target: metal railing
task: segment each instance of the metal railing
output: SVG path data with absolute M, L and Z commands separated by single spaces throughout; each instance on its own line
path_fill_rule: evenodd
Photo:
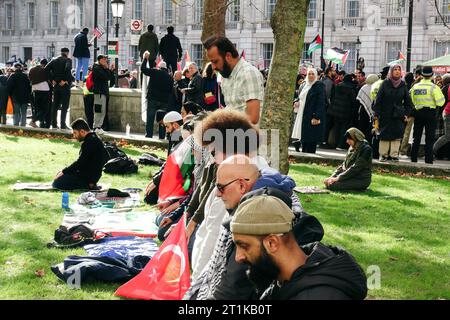
M 442 20 L 439 15 L 435 17 L 435 24 L 443 24 L 443 20 L 446 24 L 450 24 L 450 15 L 446 15 L 441 18 L 443 18 Z
M 358 26 L 358 24 L 359 18 L 345 18 L 341 20 L 341 25 L 347 27 L 353 27 Z
M 402 26 L 403 24 L 403 17 L 386 17 L 386 25 L 389 26 Z

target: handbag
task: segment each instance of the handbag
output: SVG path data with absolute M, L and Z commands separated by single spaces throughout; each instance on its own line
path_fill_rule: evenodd
M 216 102 L 216 98 L 214 94 L 212 92 L 208 92 L 205 94 L 204 101 L 206 105 L 211 105 L 215 103 Z

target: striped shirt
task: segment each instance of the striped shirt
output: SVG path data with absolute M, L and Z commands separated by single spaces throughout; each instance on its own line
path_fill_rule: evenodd
M 241 58 L 234 68 L 229 78 L 222 78 L 221 86 L 227 108 L 231 108 L 240 111 L 245 112 L 247 107 L 246 102 L 250 100 L 261 100 L 261 106 L 264 96 L 264 88 L 262 75 L 259 70 L 244 59 Z

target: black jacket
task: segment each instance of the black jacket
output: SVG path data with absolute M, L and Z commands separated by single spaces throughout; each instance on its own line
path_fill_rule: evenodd
M 405 124 L 404 117 L 412 114 L 413 110 L 413 106 L 406 84 L 402 81 L 400 85 L 395 89 L 390 80 L 386 79 L 381 85 L 375 100 L 373 108 L 375 115 L 379 120 L 380 140 L 390 141 L 403 138 Z
M 159 47 L 159 51 L 164 60 L 167 62 L 179 59 L 181 59 L 182 55 L 182 49 L 181 44 L 179 38 L 172 34 L 167 34 L 161 39 Z
M 309 90 L 306 98 L 305 105 L 303 113 L 302 126 L 302 142 L 312 143 L 322 142 L 324 133 L 325 113 L 325 104 L 326 98 L 325 87 L 322 81 L 317 81 Z M 320 125 L 312 125 L 311 120 L 316 119 L 320 120 Z
M 81 146 L 79 157 L 74 163 L 62 170 L 63 174 L 79 174 L 83 180 L 89 184 L 90 183 L 96 184 L 101 177 L 103 167 L 107 160 L 107 152 L 102 141 L 97 136 L 94 132 L 89 132 L 86 136 Z
M 203 78 L 198 72 L 192 76 L 187 89 L 186 92 L 186 100 L 184 101 L 191 101 L 196 103 L 201 106 L 204 104 L 203 82 Z
M 72 67 L 72 59 L 62 56 L 58 57 L 53 59 L 46 65 L 45 69 L 47 73 L 48 79 L 55 82 L 66 81 L 71 84 L 73 78 L 71 73 Z
M 363 300 L 367 294 L 367 280 L 364 272 L 352 256 L 342 249 L 330 246 L 326 246 L 318 242 L 303 246 L 302 249 L 308 257 L 306 263 L 295 271 L 291 279 L 284 283 L 280 288 L 274 281 L 264 293 L 261 298 L 263 300 Z
M 147 61 L 148 60 L 144 59 L 141 66 L 141 72 L 147 76 L 149 76 L 149 81 L 147 95 L 147 99 L 164 103 L 168 103 L 169 97 L 172 93 L 173 85 L 173 79 L 166 71 L 152 68 L 147 68 Z
M 94 83 L 93 92 L 94 94 L 98 94 L 109 95 L 109 81 L 115 82 L 114 81 L 114 73 L 110 70 L 103 67 L 100 64 L 96 63 L 93 67 L 92 71 L 93 73 L 92 78 L 93 76 L 93 85 Z
M 7 88 L 8 77 L 5 75 L 0 75 L 0 112 L 3 111 L 3 112 L 7 110 L 6 109 L 8 98 L 8 86 Z
M 89 44 L 88 43 L 87 35 L 81 32 L 80 33 L 76 35 L 74 39 L 75 45 L 73 56 L 79 58 L 90 58 Z
M 354 85 L 351 83 L 346 82 L 342 82 L 337 85 L 334 88 L 333 94 L 331 98 L 331 104 L 328 110 L 328 114 L 337 119 L 342 120 L 352 120 L 355 110 L 359 107 L 356 99 L 357 95 Z
M 27 75 L 21 71 L 17 71 L 11 75 L 8 80 L 7 85 L 8 90 L 8 94 L 11 98 L 13 102 L 17 102 L 22 104 L 27 103 L 31 101 L 31 85 L 29 79 Z

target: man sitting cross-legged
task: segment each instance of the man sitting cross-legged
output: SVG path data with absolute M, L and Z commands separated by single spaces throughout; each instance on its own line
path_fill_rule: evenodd
M 73 137 L 82 143 L 78 159 L 69 166 L 65 168 L 57 174 L 53 183 L 54 188 L 62 190 L 89 189 L 98 189 L 96 184 L 101 177 L 103 167 L 107 159 L 107 152 L 102 141 L 97 136 L 94 132 L 91 131 L 87 123 L 84 119 L 79 118 L 72 123 Z

